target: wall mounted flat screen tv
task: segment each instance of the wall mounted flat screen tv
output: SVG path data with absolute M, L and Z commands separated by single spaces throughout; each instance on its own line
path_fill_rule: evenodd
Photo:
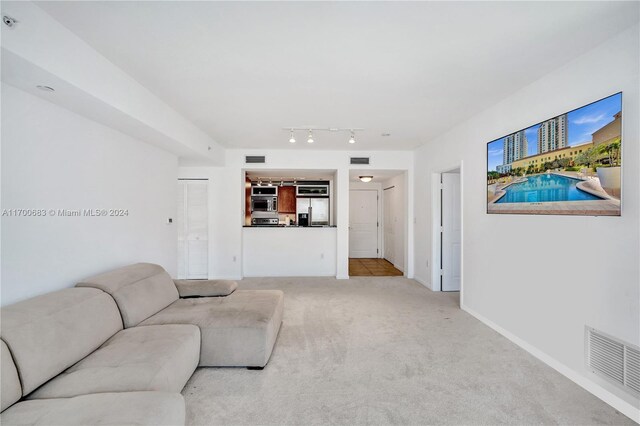
M 562 215 L 621 216 L 622 92 L 608 97 L 510 134 L 487 144 L 487 214 L 543 214 Z

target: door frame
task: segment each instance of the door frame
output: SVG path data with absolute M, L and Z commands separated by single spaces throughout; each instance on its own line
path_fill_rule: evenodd
M 442 195 L 441 174 L 460 169 L 460 184 L 461 234 L 460 238 L 461 248 L 460 261 L 461 265 L 460 278 L 460 306 L 463 306 L 464 288 L 464 188 L 464 173 L 463 160 L 458 163 L 441 168 L 431 174 L 431 201 L 432 208 L 431 215 L 432 221 L 431 244 L 431 291 L 441 291 L 441 278 L 440 280 L 442 254 L 441 251 L 441 225 Z
M 387 198 L 385 191 L 395 189 L 397 188 L 393 185 L 392 186 L 385 188 L 382 186 L 381 196 L 382 202 L 379 202 L 380 206 L 381 216 L 379 229 L 380 227 L 381 242 L 379 245 L 381 246 L 380 250 L 380 254 L 379 258 L 389 261 L 385 258 L 386 242 L 385 234 L 386 226 L 385 222 L 387 218 L 386 217 L 385 205 Z M 405 245 L 403 244 L 403 250 Z
M 384 248 L 384 239 L 383 235 L 381 235 L 383 227 L 383 216 L 382 202 L 382 188 L 380 183 L 376 183 L 374 188 L 370 185 L 362 188 L 350 186 L 349 191 L 349 195 L 353 191 L 363 191 L 376 192 L 377 198 L 376 206 L 377 210 L 376 212 L 378 225 L 376 230 L 377 246 L 377 258 L 383 258 Z M 349 223 L 348 230 L 349 232 L 348 239 L 350 239 L 351 228 L 350 219 L 350 210 L 349 211 Z M 349 202 L 349 210 L 353 204 L 350 203 Z M 347 251 L 348 258 L 350 258 L 349 253 Z

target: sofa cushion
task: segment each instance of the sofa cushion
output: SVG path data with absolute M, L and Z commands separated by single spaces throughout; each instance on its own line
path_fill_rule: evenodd
M 250 366 L 263 367 L 268 361 L 278 333 L 282 319 L 284 295 L 280 290 L 239 290 L 226 297 L 180 299 L 165 309 L 141 323 L 141 325 L 186 323 L 200 326 L 202 339 L 201 343 L 200 366 Z
M 22 391 L 16 367 L 13 361 L 10 351 L 4 341 L 0 341 L 0 380 L 1 384 L 0 389 L 0 403 L 1 407 L 0 411 L 4 411 L 8 407 L 18 401 L 22 396 Z
M 197 326 L 185 325 L 166 325 L 130 328 L 119 332 L 96 351 L 85 358 L 29 395 L 28 399 L 64 398 L 93 393 L 109 392 L 154 391 L 180 392 L 198 365 L 200 349 L 200 332 Z
M 238 285 L 236 281 L 226 280 L 174 280 L 177 289 L 180 297 L 212 297 L 227 296 L 232 293 L 237 289 Z
M 112 295 L 119 307 L 125 328 L 134 326 L 172 303 L 179 298 L 178 292 L 172 279 L 161 266 L 148 263 L 137 263 L 85 279 L 75 286 L 80 287 L 93 287 L 104 291 Z
M 71 398 L 24 401 L 14 405 L 0 415 L 0 422 L 3 426 L 16 425 L 64 425 L 68 426 L 105 425 L 185 425 L 185 406 L 183 397 L 178 393 L 154 392 L 127 392 L 125 393 L 105 393 L 86 395 Z
M 22 394 L 26 395 L 41 385 L 91 353 L 122 328 L 122 323 L 119 311 L 112 297 L 98 289 L 82 288 L 70 288 L 38 296 L 1 308 L 2 338 L 6 343 L 12 355 L 20 377 L 22 386 Z

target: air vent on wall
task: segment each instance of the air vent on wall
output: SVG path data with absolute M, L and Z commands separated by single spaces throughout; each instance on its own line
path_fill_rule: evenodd
M 264 156 L 245 156 L 245 163 L 249 164 L 264 163 L 266 162 L 266 157 Z
M 587 327 L 586 344 L 586 350 L 587 364 L 595 374 L 603 377 L 627 390 L 631 390 L 635 394 L 640 394 L 640 349 L 634 346 L 611 337 L 593 328 Z
M 370 163 L 370 158 L 368 157 L 350 157 L 350 164 L 355 165 L 369 165 Z

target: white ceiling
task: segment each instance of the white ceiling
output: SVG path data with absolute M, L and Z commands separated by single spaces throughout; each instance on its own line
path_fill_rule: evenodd
M 637 22 L 638 2 L 203 2 L 38 2 L 39 6 L 219 142 L 230 148 L 358 149 L 412 149 L 503 98 Z M 280 128 L 289 126 L 362 127 L 356 145 L 347 144 L 348 135 L 316 134 L 315 144 L 309 145 L 301 132 L 295 145 L 288 143 L 289 134 Z
M 402 170 L 384 170 L 368 169 L 363 170 L 349 170 L 349 180 L 352 182 L 360 182 L 359 176 L 373 176 L 372 182 L 381 182 L 393 177 L 403 174 L 405 172 Z

